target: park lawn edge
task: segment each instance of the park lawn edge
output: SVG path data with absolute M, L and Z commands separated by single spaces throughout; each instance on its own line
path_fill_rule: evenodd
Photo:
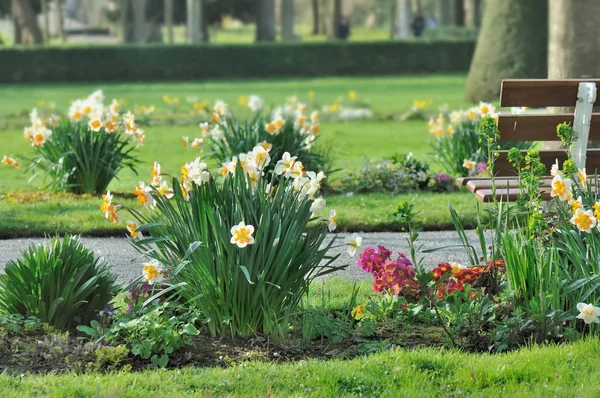
M 10 191 L 0 195 L 0 239 L 35 237 L 43 237 L 53 235 L 76 234 L 97 237 L 122 237 L 126 236 L 125 221 L 134 218 L 126 211 L 120 211 L 121 220 L 116 223 L 110 222 L 104 218 L 99 209 L 101 198 L 86 196 L 79 197 L 68 194 L 53 194 L 41 192 L 35 193 L 16 191 Z M 394 215 L 397 204 L 402 201 L 411 201 L 415 203 L 417 213 L 417 220 L 423 223 L 423 230 L 428 231 L 450 230 L 455 229 L 448 210 L 450 202 L 462 218 L 465 228 L 474 228 L 477 224 L 477 201 L 473 194 L 465 192 L 449 193 L 448 194 L 420 192 L 400 195 L 376 194 L 365 194 L 349 196 L 340 195 L 326 196 L 327 206 L 320 216 L 325 218 L 331 209 L 336 208 L 338 215 L 338 228 L 335 232 L 403 232 L 402 227 Z M 115 198 L 115 200 L 134 209 L 141 209 L 131 194 Z M 479 211 L 485 219 L 486 211 Z
M 471 354 L 453 350 L 423 348 L 411 350 L 398 349 L 364 356 L 350 360 L 308 360 L 285 364 L 250 362 L 227 368 L 188 368 L 173 370 L 152 370 L 141 372 L 128 372 L 108 373 L 25 375 L 18 376 L 0 375 L 0 390 L 4 396 L 107 396 L 146 397 L 150 394 L 168 393 L 174 396 L 192 395 L 246 397 L 346 396 L 350 395 L 373 396 L 447 396 L 456 394 L 471 396 L 597 396 L 600 392 L 600 370 L 597 359 L 600 352 L 600 340 L 595 337 L 570 344 L 526 347 L 504 354 Z

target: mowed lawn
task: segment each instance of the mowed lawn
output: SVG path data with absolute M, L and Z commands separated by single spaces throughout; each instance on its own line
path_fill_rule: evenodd
M 39 100 L 54 101 L 59 111 L 66 111 L 71 100 L 85 96 L 99 88 L 103 88 L 107 100 L 114 98 L 125 99 L 130 107 L 143 105 L 148 106 L 167 107 L 162 101 L 162 96 L 177 97 L 184 103 L 186 97 L 192 96 L 211 103 L 218 99 L 228 102 L 234 111 L 239 110 L 237 103 L 239 95 L 257 94 L 265 99 L 265 103 L 274 106 L 284 103 L 287 97 L 295 95 L 301 100 L 307 100 L 307 91 L 315 91 L 315 101 L 324 105 L 345 98 L 349 90 L 356 90 L 359 101 L 369 103 L 377 114 L 384 115 L 401 114 L 410 108 L 413 99 L 429 99 L 433 101 L 430 111 L 435 112 L 439 106 L 447 105 L 451 109 L 465 106 L 462 97 L 465 81 L 464 76 L 413 76 L 388 78 L 339 78 L 244 82 L 96 84 L 90 85 L 17 85 L 0 86 L 0 115 L 13 118 L 16 114 L 29 112 Z M 342 169 L 338 175 L 354 169 L 368 158 L 379 158 L 397 153 L 411 152 L 420 158 L 432 160 L 429 144 L 432 138 L 424 121 L 369 120 L 346 122 L 323 122 L 321 142 L 331 148 L 336 168 Z M 196 151 L 183 148 L 180 140 L 182 136 L 193 137 L 199 135 L 199 130 L 194 125 L 182 126 L 159 125 L 146 128 L 147 134 L 146 144 L 139 150 L 140 163 L 139 167 L 140 177 L 129 171 L 124 171 L 110 188 L 119 191 L 129 191 L 142 177 L 144 181 L 154 160 L 160 162 L 165 171 L 177 172 L 182 163 L 203 154 Z M 40 177 L 27 184 L 31 173 L 2 167 L 0 173 L 2 184 L 0 191 L 13 190 L 39 190 L 43 185 Z M 26 158 L 33 153 L 22 137 L 22 130 L 13 129 L 0 131 L 1 154 L 22 156 Z M 23 125 L 27 124 L 27 117 L 23 115 Z
M 439 107 L 446 105 L 451 109 L 468 106 L 463 101 L 465 76 L 406 76 L 379 78 L 336 78 L 238 82 L 98 84 L 72 85 L 0 85 L 0 114 L 25 126 L 28 122 L 27 113 L 40 101 L 54 101 L 59 111 L 65 111 L 72 99 L 84 97 L 96 89 L 103 88 L 107 102 L 114 98 L 126 100 L 129 107 L 154 105 L 164 113 L 167 106 L 162 101 L 162 96 L 179 97 L 182 105 L 189 96 L 211 103 L 218 99 L 228 102 L 235 114 L 244 112 L 238 104 L 238 96 L 256 94 L 264 98 L 268 107 L 282 105 L 289 96 L 296 95 L 302 101 L 308 100 L 307 91 L 315 91 L 315 102 L 322 106 L 346 99 L 349 90 L 357 91 L 358 101 L 369 103 L 379 117 L 373 120 L 342 122 L 323 122 L 320 141 L 330 150 L 338 172 L 328 177 L 334 180 L 359 167 L 366 158 L 377 159 L 397 153 L 411 152 L 419 158 L 431 162 L 433 173 L 440 169 L 430 151 L 431 135 L 424 120 L 398 121 L 390 116 L 405 113 L 415 99 L 432 99 L 430 113 L 436 113 Z M 110 225 L 99 217 L 97 198 L 62 198 L 54 196 L 31 203 L 13 191 L 38 192 L 45 186 L 42 174 L 29 181 L 33 172 L 24 170 L 33 151 L 23 139 L 22 130 L 13 126 L 8 130 L 0 131 L 1 155 L 21 156 L 22 168 L 15 169 L 0 165 L 0 219 L 0 237 L 35 235 L 49 233 L 79 232 L 98 235 L 111 234 L 122 226 Z M 335 207 L 339 212 L 340 227 L 349 230 L 397 230 L 398 225 L 393 215 L 395 205 L 401 200 L 415 200 L 427 229 L 445 229 L 452 226 L 446 206 L 450 201 L 465 218 L 467 225 L 474 225 L 476 216 L 474 196 L 465 192 L 451 195 L 427 194 L 394 196 L 382 194 L 328 197 L 328 208 Z M 190 124 L 181 126 L 161 124 L 146 127 L 147 135 L 146 144 L 138 150 L 139 161 L 138 175 L 124 169 L 108 188 L 113 192 L 130 193 L 138 183 L 149 179 L 151 166 L 155 160 L 161 164 L 163 172 L 177 174 L 182 164 L 204 154 L 196 150 L 181 146 L 181 136 L 199 137 L 199 128 Z

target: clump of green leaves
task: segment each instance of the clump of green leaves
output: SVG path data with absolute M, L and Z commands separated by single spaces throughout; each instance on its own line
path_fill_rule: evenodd
M 576 142 L 577 138 L 573 128 L 570 124 L 565 122 L 558 125 L 556 129 L 558 137 L 560 138 L 562 146 L 569 148 Z
M 110 301 L 117 290 L 116 275 L 112 273 L 107 263 L 96 257 L 93 252 L 84 247 L 79 237 L 66 235 L 63 239 L 53 238 L 49 245 L 32 245 L 15 260 L 6 263 L 5 274 L 0 275 L 0 312 L 7 314 L 17 313 L 27 317 L 34 316 L 56 328 L 67 329 L 81 323 L 89 323 Z
M 192 344 L 192 336 L 198 335 L 199 331 L 195 326 L 197 315 L 193 312 L 178 313 L 175 306 L 166 302 L 161 303 L 155 302 L 151 305 L 120 316 L 115 320 L 108 319 L 109 326 L 104 327 L 96 320 L 92 321 L 89 326 L 78 326 L 77 329 L 93 338 L 117 345 L 124 344 L 130 348 L 132 354 L 151 361 L 156 367 L 165 367 L 168 363 L 170 354 L 181 348 Z
M 54 191 L 65 191 L 80 194 L 88 194 L 97 195 L 105 192 L 109 184 L 117 175 L 121 169 L 128 168 L 137 174 L 135 166 L 138 161 L 132 154 L 136 147 L 125 133 L 121 132 L 107 133 L 103 131 L 95 132 L 90 128 L 86 122 L 71 122 L 64 120 L 52 129 L 52 135 L 44 145 L 32 147 L 36 153 L 29 168 L 42 171 L 49 181 L 47 187 Z

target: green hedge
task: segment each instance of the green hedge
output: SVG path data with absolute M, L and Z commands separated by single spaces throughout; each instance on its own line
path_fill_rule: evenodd
M 414 41 L 364 42 L 344 42 L 238 45 L 178 45 L 116 46 L 88 47 L 12 48 L 0 50 L 0 83 L 45 82 L 144 81 L 234 78 L 363 75 L 390 75 L 422 73 L 467 72 L 474 52 L 474 41 Z

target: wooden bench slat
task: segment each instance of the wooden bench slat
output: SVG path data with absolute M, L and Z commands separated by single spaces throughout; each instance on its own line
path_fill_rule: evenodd
M 512 189 L 504 189 L 496 190 L 496 196 L 498 199 L 498 201 L 507 202 L 515 202 L 519 194 L 519 189 Z M 492 189 L 482 189 L 475 192 L 477 199 L 482 202 L 494 202 L 494 197 Z M 547 201 L 551 200 L 551 188 L 547 187 L 541 189 L 542 193 L 542 200 Z
M 492 186 L 492 181 L 489 179 L 481 179 L 479 180 L 472 180 L 468 182 L 466 186 L 469 191 L 474 193 L 480 190 L 491 190 Z M 499 179 L 495 179 L 494 183 L 497 189 L 498 190 L 511 188 L 518 188 L 518 182 L 517 178 L 501 178 Z M 541 188 L 550 187 L 552 179 L 551 177 L 543 177 Z
M 553 164 L 558 160 L 561 167 L 563 163 L 567 158 L 567 150 L 540 150 L 540 159 L 542 163 L 546 165 L 548 175 Z M 494 174 L 501 177 L 506 176 L 516 176 L 516 171 L 508 161 L 507 156 L 508 151 L 501 150 L 503 151 L 496 151 L 499 153 L 499 157 L 495 160 L 494 169 Z M 588 149 L 587 154 L 586 171 L 588 175 L 595 174 L 596 170 L 600 170 L 600 149 Z M 522 151 L 522 155 L 526 155 L 526 151 Z
M 500 104 L 503 107 L 520 107 L 524 106 L 531 107 L 574 107 L 577 97 L 578 85 L 582 82 L 592 82 L 600 87 L 600 79 L 568 79 L 558 80 L 536 79 L 508 79 L 502 81 Z
M 498 127 L 500 134 L 499 141 L 561 141 L 556 132 L 556 126 L 564 122 L 573 124 L 573 114 L 545 114 L 523 115 L 499 114 Z M 589 140 L 600 140 L 600 113 L 593 113 L 592 116 L 589 136 Z

